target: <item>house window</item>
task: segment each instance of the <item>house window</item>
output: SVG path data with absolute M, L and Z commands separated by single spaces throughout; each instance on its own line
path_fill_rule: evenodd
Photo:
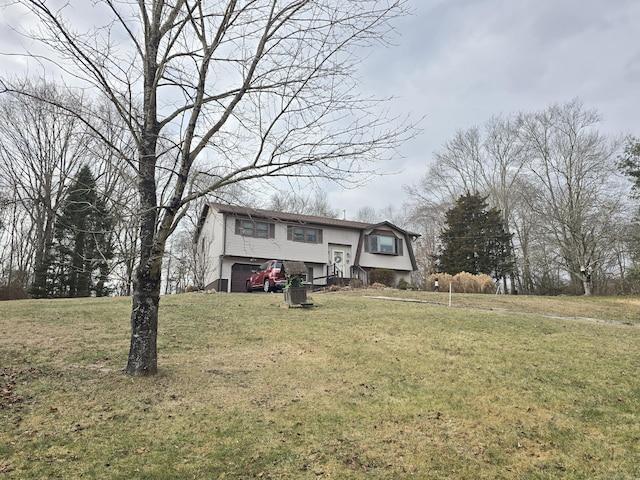
M 287 239 L 292 241 L 308 243 L 322 243 L 323 241 L 322 229 L 313 227 L 295 226 L 290 225 L 287 229 Z
M 249 237 L 268 239 L 269 238 L 275 238 L 275 224 L 266 222 L 249 220 L 247 219 L 236 219 L 235 232 L 238 235 Z
M 403 250 L 402 239 L 396 238 L 395 236 L 383 235 L 368 235 L 366 238 L 365 247 L 368 252 L 372 253 L 392 255 L 403 255 Z

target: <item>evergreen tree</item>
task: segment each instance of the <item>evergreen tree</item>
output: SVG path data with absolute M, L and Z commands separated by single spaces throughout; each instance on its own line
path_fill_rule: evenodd
M 60 297 L 74 297 L 103 296 L 109 293 L 106 284 L 109 271 L 109 262 L 113 257 L 113 251 L 111 230 L 113 221 L 108 212 L 104 201 L 100 199 L 96 189 L 96 182 L 89 167 L 82 166 L 75 181 L 70 187 L 64 202 L 61 215 L 57 217 L 52 255 L 48 262 L 46 289 L 47 296 Z
M 633 183 L 633 190 L 636 195 L 640 195 L 640 139 L 630 137 L 627 138 L 623 153 L 618 157 L 618 166 L 624 175 L 626 175 Z
M 52 292 L 50 282 L 49 270 L 51 261 L 51 256 L 45 256 L 39 266 L 36 267 L 34 273 L 34 278 L 29 290 L 32 297 L 37 298 L 46 298 L 52 296 Z
M 446 213 L 445 228 L 440 236 L 443 247 L 442 253 L 438 258 L 438 264 L 441 271 L 454 275 L 463 271 L 473 274 L 485 274 L 490 275 L 497 279 L 503 278 L 513 271 L 513 261 L 511 251 L 511 235 L 505 229 L 500 213 L 496 208 L 488 209 L 486 199 L 476 194 L 466 194 L 458 199 L 455 206 Z

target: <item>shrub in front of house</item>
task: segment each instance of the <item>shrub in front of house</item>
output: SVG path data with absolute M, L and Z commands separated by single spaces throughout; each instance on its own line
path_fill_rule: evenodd
M 496 285 L 494 282 L 493 278 L 488 275 L 484 274 L 476 275 L 476 283 L 477 293 L 495 294 L 496 290 Z
M 483 293 L 487 294 L 494 293 L 496 288 L 493 279 L 489 276 L 485 274 L 474 275 L 466 272 L 461 272 L 453 276 L 443 273 L 438 273 L 430 275 L 427 279 L 426 283 L 428 291 L 433 291 L 435 280 L 438 279 L 440 292 L 449 291 L 450 284 L 452 292 L 459 293 Z
M 388 287 L 394 287 L 396 283 L 396 275 L 394 271 L 389 269 L 373 269 L 369 274 L 369 284 L 379 283 L 383 284 Z
M 398 282 L 397 286 L 396 288 L 400 290 L 405 290 L 412 289 L 412 285 L 403 278 L 401 278 Z
M 437 273 L 429 276 L 425 282 L 426 286 L 425 287 L 427 291 L 435 291 L 435 281 L 438 280 L 439 286 L 439 291 L 441 292 L 449 290 L 449 285 L 453 283 L 453 276 L 445 273 Z
M 454 284 L 456 292 L 465 293 L 480 293 L 477 292 L 475 275 L 467 272 L 460 272 L 454 276 Z

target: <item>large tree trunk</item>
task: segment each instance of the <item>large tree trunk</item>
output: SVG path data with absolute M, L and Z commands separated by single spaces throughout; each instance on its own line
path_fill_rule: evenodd
M 141 204 L 147 207 L 142 209 L 140 229 L 140 260 L 135 273 L 134 290 L 132 302 L 131 323 L 131 338 L 129 355 L 126 373 L 133 376 L 143 376 L 152 375 L 157 372 L 157 334 L 159 301 L 161 281 L 162 253 L 162 248 L 158 248 L 158 244 L 155 237 L 156 219 L 156 209 L 150 206 L 156 203 L 155 184 L 153 177 L 153 163 L 147 162 L 141 172 L 139 187 L 141 199 Z
M 164 248 L 164 242 L 157 238 L 156 227 L 157 214 L 156 203 L 156 188 L 154 176 L 155 170 L 154 161 L 149 161 L 143 157 L 140 173 L 139 190 L 142 208 L 140 226 L 140 261 L 136 269 L 132 302 L 131 325 L 131 339 L 128 363 L 126 373 L 135 376 L 154 375 L 157 371 L 157 334 L 159 301 L 161 282 L 162 260 Z
M 592 296 L 593 294 L 593 287 L 591 277 L 591 275 L 587 273 L 588 274 L 581 273 L 580 278 L 583 288 L 585 297 L 586 296 Z
M 132 302 L 131 325 L 132 329 L 129 355 L 126 373 L 133 376 L 143 376 L 152 375 L 157 372 L 157 334 L 159 299 L 161 279 L 158 268 L 155 276 L 152 270 L 143 264 L 138 268 Z
M 135 275 L 131 317 L 131 338 L 129 355 L 126 373 L 133 376 L 141 376 L 154 375 L 157 371 L 157 332 L 162 260 L 165 242 L 159 239 L 156 231 L 158 214 L 155 173 L 157 137 L 157 123 L 150 119 L 145 127 L 140 155 L 138 178 L 138 190 L 140 201 L 140 223 L 139 228 L 140 250 L 139 261 Z M 153 100 L 146 100 L 145 105 L 153 104 Z

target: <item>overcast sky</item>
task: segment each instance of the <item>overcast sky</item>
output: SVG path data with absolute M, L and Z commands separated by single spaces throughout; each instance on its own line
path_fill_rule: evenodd
M 385 167 L 387 171 L 401 173 L 384 177 L 358 189 L 344 191 L 331 186 L 329 201 L 334 209 L 344 210 L 351 219 L 359 209 L 367 205 L 379 210 L 391 204 L 400 205 L 406 198 L 401 186 L 417 181 L 425 172 L 434 152 L 459 129 L 482 124 L 493 115 L 542 110 L 554 103 L 562 103 L 577 97 L 589 108 L 596 108 L 604 118 L 600 130 L 611 135 L 628 134 L 640 135 L 640 0 L 408 0 L 414 14 L 396 23 L 398 34 L 393 40 L 395 47 L 376 49 L 363 64 L 363 87 L 369 92 L 396 97 L 389 106 L 395 114 L 410 113 L 415 120 L 424 117 L 420 126 L 423 132 L 401 150 L 402 157 Z M 0 10 L 0 52 L 15 39 L 6 23 L 14 21 L 7 11 Z M 19 69 L 20 59 L 4 57 L 0 71 Z
M 414 15 L 399 23 L 395 47 L 375 52 L 366 62 L 363 74 L 369 88 L 398 97 L 393 102 L 394 111 L 411 112 L 415 118 L 425 117 L 421 124 L 423 133 L 403 148 L 403 158 L 389 166 L 389 170 L 403 170 L 400 174 L 383 178 L 357 190 L 332 192 L 328 198 L 333 207 L 347 210 L 347 216 L 353 216 L 360 207 L 369 205 L 377 209 L 406 200 L 401 185 L 412 183 L 425 174 L 434 152 L 459 129 L 482 124 L 494 115 L 541 110 L 553 104 L 579 98 L 586 108 L 594 108 L 602 114 L 601 132 L 613 135 L 630 133 L 640 137 L 640 0 L 412 0 Z

